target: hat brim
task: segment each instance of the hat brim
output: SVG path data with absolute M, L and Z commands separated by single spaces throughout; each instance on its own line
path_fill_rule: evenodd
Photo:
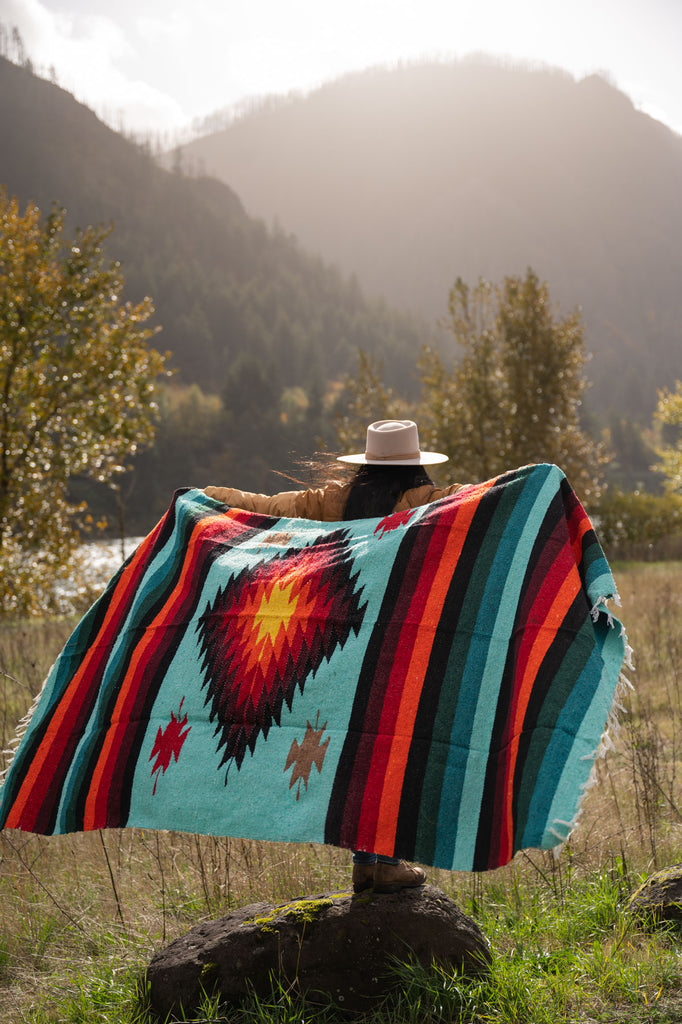
M 338 456 L 336 460 L 351 464 L 358 465 L 364 464 L 380 466 L 393 465 L 434 465 L 448 461 L 448 456 L 442 453 L 430 452 L 421 452 L 419 459 L 393 460 L 387 459 L 375 460 L 367 457 L 365 453 L 349 455 Z

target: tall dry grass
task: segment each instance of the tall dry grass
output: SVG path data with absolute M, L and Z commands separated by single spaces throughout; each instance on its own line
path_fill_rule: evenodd
M 597 784 L 586 796 L 582 823 L 570 845 L 588 859 L 601 863 L 616 849 L 635 867 L 649 870 L 680 859 L 682 839 L 682 564 L 669 562 L 615 566 L 622 606 L 617 612 L 625 624 L 633 653 L 634 671 L 626 671 L 633 687 L 621 695 L 624 711 L 619 715 L 620 731 L 605 758 L 595 764 Z
M 232 907 L 258 901 L 283 902 L 302 895 L 347 887 L 349 880 L 349 854 L 326 846 L 273 844 L 132 829 L 46 838 L 10 831 L 0 833 L 0 1013 L 5 1021 L 51 1021 L 49 1007 L 82 988 L 85 979 L 96 989 L 100 972 L 105 971 L 110 990 L 113 979 L 139 975 L 155 951 L 201 920 L 220 915 Z M 507 867 L 480 876 L 430 870 L 430 879 L 473 913 L 503 892 L 508 911 L 536 884 L 564 907 L 577 884 L 596 872 L 617 873 L 623 891 L 634 886 L 644 871 L 682 860 L 682 563 L 624 564 L 615 568 L 623 605 L 616 611 L 625 623 L 635 655 L 634 688 L 624 694 L 620 728 L 612 747 L 595 767 L 595 785 L 586 793 L 580 825 L 560 856 L 531 850 L 520 854 Z M 74 623 L 67 621 L 0 624 L 0 727 L 5 750 L 18 722 L 27 710 Z

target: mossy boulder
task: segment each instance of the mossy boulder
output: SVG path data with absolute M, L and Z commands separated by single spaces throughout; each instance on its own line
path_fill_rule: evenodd
M 627 909 L 645 922 L 654 923 L 661 921 L 682 921 L 682 864 L 679 864 L 657 871 L 646 879 L 631 896 L 627 905 Z
M 389 966 L 394 958 L 407 962 L 415 959 L 427 967 L 434 961 L 458 973 L 473 976 L 487 972 L 490 962 L 489 946 L 481 930 L 439 889 L 429 885 L 392 895 L 337 893 L 325 893 L 277 906 L 261 903 L 244 907 L 218 920 L 199 924 L 153 957 L 146 972 L 152 1007 L 162 1018 L 171 1013 L 195 1011 L 204 992 L 236 1005 L 248 995 L 250 989 L 265 997 L 271 992 L 273 979 L 301 993 L 310 1003 L 332 1000 L 343 1008 L 356 1011 L 371 1008 L 398 983 Z

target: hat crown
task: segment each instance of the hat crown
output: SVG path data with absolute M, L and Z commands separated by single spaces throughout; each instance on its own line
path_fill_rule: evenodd
M 420 448 L 417 424 L 410 420 L 381 420 L 369 425 L 367 429 L 366 450 L 365 455 L 368 460 L 377 461 L 411 460 L 420 458 Z

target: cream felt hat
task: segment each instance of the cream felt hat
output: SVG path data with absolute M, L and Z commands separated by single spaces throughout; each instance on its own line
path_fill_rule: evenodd
M 361 454 L 339 456 L 337 460 L 353 464 L 384 465 L 427 465 L 441 463 L 449 460 L 447 455 L 434 452 L 425 452 L 420 450 L 417 425 L 412 420 L 380 420 L 369 425 L 367 429 L 366 451 Z

